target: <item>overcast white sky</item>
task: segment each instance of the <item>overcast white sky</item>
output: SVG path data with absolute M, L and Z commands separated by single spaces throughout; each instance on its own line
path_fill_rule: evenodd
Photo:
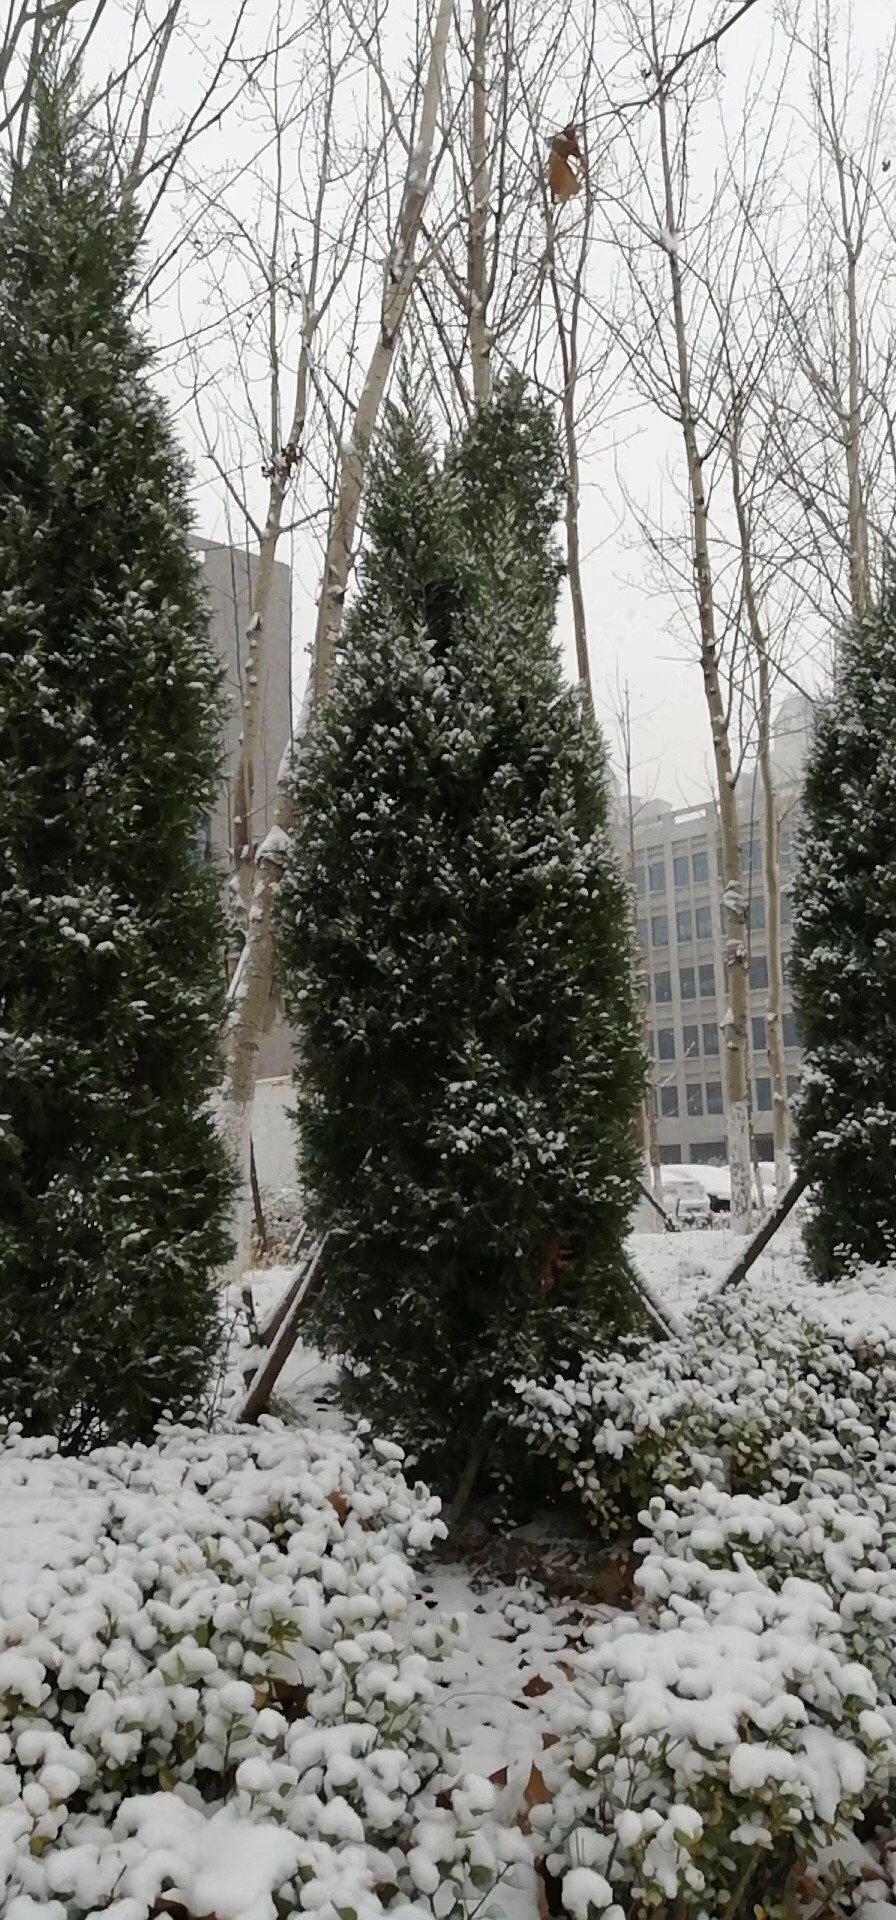
M 645 408 L 632 408 L 630 400 L 589 436 L 583 461 L 581 528 L 592 665 L 599 707 L 609 723 L 617 682 L 628 679 L 635 730 L 636 781 L 640 788 L 683 803 L 705 796 L 712 785 L 707 721 L 697 652 L 669 596 L 657 587 L 626 506 L 619 474 L 638 501 L 668 510 L 667 468 L 680 459 L 676 435 Z M 723 112 L 733 119 L 741 109 L 745 86 L 778 58 L 773 26 L 777 0 L 759 0 L 753 12 L 734 28 L 726 43 Z M 211 537 L 228 538 L 227 495 L 201 450 L 188 397 L 190 381 L 182 356 L 169 351 L 162 374 L 190 448 L 198 458 L 196 499 L 200 531 Z M 188 266 L 176 289 L 167 275 L 164 296 L 149 313 L 152 329 L 167 345 L 210 317 L 209 264 L 194 264 L 187 249 Z M 296 680 L 304 675 L 302 644 L 310 631 L 320 563 L 320 545 L 299 529 L 282 547 L 280 558 L 294 560 Z M 220 14 L 192 6 L 194 58 L 186 45 L 168 77 L 165 110 L 173 115 L 194 90 L 198 66 L 222 31 L 224 0 L 207 0 Z M 260 107 L 250 106 L 241 123 L 232 115 L 206 137 L 201 150 L 203 172 L 210 182 L 257 146 Z M 244 407 L 236 379 L 237 347 L 219 340 L 203 358 L 203 416 L 213 424 L 227 413 L 229 393 Z M 895 0 L 852 0 L 855 57 L 869 66 L 896 23 Z M 243 39 L 257 45 L 275 14 L 276 0 L 251 0 Z M 244 459 L 253 472 L 252 501 L 257 513 L 264 498 L 255 439 L 247 413 Z M 259 202 L 257 179 L 250 174 L 231 201 L 250 228 Z M 717 162 L 718 130 L 711 125 L 697 156 L 709 179 Z M 128 0 L 115 0 L 120 12 L 101 51 L 104 60 L 116 36 L 122 46 Z M 173 199 L 155 233 L 175 234 L 184 206 Z M 406 0 L 390 0 L 390 19 L 400 41 L 408 16 Z M 811 662 L 800 661 L 797 676 L 811 687 L 818 679 Z M 563 604 L 561 632 L 572 667 L 569 613 Z M 226 463 L 232 460 L 233 434 L 218 444 Z M 795 79 L 789 106 L 798 107 L 802 75 Z M 205 226 L 223 226 L 212 201 Z M 221 274 L 221 248 L 212 256 L 211 271 Z M 259 387 L 252 402 L 263 411 L 266 403 Z M 815 0 L 796 0 L 807 16 Z M 842 0 L 837 15 L 845 21 L 848 3 Z M 229 527 L 239 524 L 231 503 Z M 297 180 L 302 170 L 301 153 L 296 160 Z

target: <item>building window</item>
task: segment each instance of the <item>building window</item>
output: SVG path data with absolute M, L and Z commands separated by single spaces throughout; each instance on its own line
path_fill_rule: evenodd
M 766 924 L 765 915 L 765 903 L 763 898 L 754 896 L 750 901 L 749 910 L 749 926 L 752 931 L 763 930 Z
M 664 861 L 658 860 L 649 862 L 648 873 L 649 887 L 650 893 L 666 893 L 666 874 Z
M 703 1117 L 703 1092 L 702 1085 L 694 1083 L 686 1086 L 686 1094 L 687 1114 L 692 1117 Z
M 653 947 L 666 947 L 669 943 L 668 917 L 664 914 L 651 916 L 651 939 Z
M 662 1116 L 666 1118 L 678 1118 L 679 1112 L 678 1090 L 676 1085 L 662 1086 L 660 1090 Z
M 718 1057 L 720 1049 L 718 1026 L 713 1023 L 703 1025 L 702 1031 L 703 1039 L 703 1051 L 705 1056 Z
M 637 868 L 635 872 L 635 885 L 636 893 L 639 897 L 643 897 L 646 891 L 646 878 L 644 868 Z
M 787 1092 L 788 1098 L 792 1099 L 800 1092 L 801 1082 L 799 1075 L 787 1075 Z
M 696 1143 L 691 1147 L 690 1156 L 692 1164 L 712 1165 L 724 1165 L 727 1159 L 727 1146 L 725 1140 L 715 1140 L 706 1142 Z
M 680 992 L 682 1000 L 691 1001 L 696 998 L 696 985 L 695 970 L 692 966 L 679 969 Z
M 753 1016 L 751 1021 L 752 1031 L 752 1043 L 755 1050 L 764 1050 L 766 1046 L 766 1024 L 764 1016 Z
M 680 1144 L 672 1144 L 659 1147 L 661 1165 L 680 1165 L 682 1161 L 682 1150 Z
M 692 858 L 692 868 L 694 881 L 698 884 L 706 884 L 709 880 L 709 859 L 707 850 L 694 851 Z
M 653 1031 L 648 1029 L 646 1036 L 646 1051 L 651 1061 L 654 1057 L 655 1043 L 655 1039 Z
M 699 964 L 699 991 L 701 997 L 715 997 L 715 985 L 714 962 Z
M 686 1025 L 683 1029 L 683 1046 L 685 1059 L 699 1057 L 699 1028 L 694 1025 Z
M 709 905 L 697 906 L 695 913 L 696 933 L 698 940 L 708 939 L 712 938 L 712 911 Z
M 761 1163 L 772 1163 L 774 1159 L 773 1135 L 755 1132 L 755 1141 L 757 1157 Z
M 748 873 L 762 873 L 762 851 L 760 842 L 752 840 L 744 844 L 742 851 L 744 870 Z
M 793 1013 L 784 1013 L 782 1020 L 782 1035 L 785 1048 L 795 1048 L 801 1045 L 797 1021 Z
M 755 1103 L 757 1112 L 770 1112 L 772 1108 L 772 1099 L 771 1082 L 768 1077 L 761 1077 L 756 1079 L 755 1088 Z
M 722 1087 L 720 1081 L 708 1081 L 706 1085 L 706 1111 L 708 1115 L 721 1115 L 723 1111 L 723 1104 Z
M 673 869 L 674 885 L 677 890 L 687 887 L 689 882 L 689 863 L 687 855 L 675 855 L 673 859 Z
M 768 988 L 768 970 L 767 957 L 763 955 L 755 955 L 750 963 L 750 986 L 755 989 Z
M 658 1056 L 660 1060 L 670 1061 L 675 1059 L 675 1037 L 674 1030 L 669 1028 L 660 1028 L 657 1035 L 658 1045 Z
M 656 1002 L 660 1004 L 671 1004 L 672 994 L 671 973 L 667 971 L 659 971 L 654 978 L 654 991 Z
M 677 936 L 679 942 L 689 942 L 692 938 L 692 915 L 690 909 L 678 911 L 676 916 Z
M 780 833 L 779 848 L 779 856 L 781 864 L 788 868 L 790 865 L 792 846 L 792 837 L 790 831 L 785 830 Z
M 647 921 L 643 919 L 639 919 L 636 924 L 636 933 L 639 946 L 646 951 L 648 944 L 648 925 Z
M 780 920 L 782 926 L 789 926 L 792 922 L 792 897 L 789 891 L 785 890 L 781 892 L 780 903 Z

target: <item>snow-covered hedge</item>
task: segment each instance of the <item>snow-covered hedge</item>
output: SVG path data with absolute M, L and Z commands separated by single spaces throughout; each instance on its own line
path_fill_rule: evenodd
M 173 1428 L 152 1448 L 116 1448 L 76 1461 L 12 1434 L 0 1448 L 0 1909 L 7 1920 L 144 1920 L 167 1895 L 169 1909 L 226 1920 L 272 1920 L 302 1910 L 330 1920 L 429 1913 L 432 1890 L 453 1874 L 460 1887 L 482 1880 L 476 1851 L 484 1784 L 461 1780 L 436 1808 L 427 1789 L 440 1764 L 426 1725 L 439 1655 L 451 1626 L 409 1608 L 415 1585 L 411 1559 L 441 1532 L 436 1501 L 404 1481 L 396 1448 L 370 1449 L 340 1434 L 284 1431 L 271 1425 L 255 1433 L 209 1434 Z
M 593 1517 L 618 1523 L 644 1498 L 636 1613 L 590 1630 L 544 1766 L 554 1802 L 535 1815 L 575 1920 L 606 1908 L 618 1917 L 673 1906 L 678 1914 L 790 1914 L 817 1903 L 853 1911 L 856 1817 L 866 1806 L 892 1798 L 896 1777 L 896 1349 L 889 1339 L 851 1343 L 801 1312 L 748 1293 L 705 1306 L 682 1339 L 590 1362 L 581 1379 L 521 1389 L 528 1430 L 561 1461 Z
M 829 1487 L 875 1478 L 878 1450 L 886 1444 L 896 1452 L 896 1342 L 889 1336 L 852 1345 L 808 1315 L 761 1291 L 745 1287 L 702 1304 L 687 1331 L 673 1340 L 634 1341 L 613 1353 L 591 1356 L 578 1376 L 518 1383 L 521 1423 L 533 1446 L 554 1459 L 595 1523 L 612 1529 L 631 1522 L 653 1493 L 669 1483 L 684 1487 L 710 1480 L 737 1493 L 773 1490 L 788 1499 L 823 1474 Z
M 616 1916 L 662 1908 L 688 1915 L 796 1912 L 813 1873 L 834 1883 L 839 1855 L 849 1842 L 857 1811 L 890 1788 L 896 1775 L 893 1711 L 865 1667 L 847 1657 L 837 1611 L 823 1587 L 793 1578 L 776 1590 L 745 1566 L 727 1577 L 712 1576 L 702 1563 L 672 1563 L 661 1555 L 644 1569 L 646 1589 L 656 1596 L 644 1613 L 591 1629 L 570 1693 L 554 1719 L 558 1740 L 544 1757 L 552 1804 L 535 1811 L 553 1871 L 563 1875 L 567 1908 L 578 1918 L 611 1906 Z

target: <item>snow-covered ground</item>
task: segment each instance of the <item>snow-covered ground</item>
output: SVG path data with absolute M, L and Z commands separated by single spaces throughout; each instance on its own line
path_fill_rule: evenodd
M 677 1676 L 699 1652 L 696 1686 L 722 1686 L 711 1722 L 701 1710 L 686 1737 L 697 1745 L 708 1726 L 724 1729 L 732 1657 L 761 1730 L 769 1685 L 787 1706 L 781 1725 L 798 1729 L 812 1705 L 803 1674 L 824 1671 L 827 1702 L 842 1701 L 842 1733 L 816 1730 L 769 1748 L 775 1780 L 794 1780 L 809 1840 L 817 1822 L 878 1780 L 896 1781 L 896 1719 L 887 1719 L 896 1590 L 877 1520 L 848 1540 L 826 1494 L 815 1517 L 812 1552 L 833 1527 L 832 1596 L 801 1581 L 779 1593 L 744 1572 L 725 1573 L 724 1542 L 774 1535 L 779 1509 L 754 1500 L 747 1515 L 719 1489 L 709 1534 L 701 1511 L 658 1514 L 648 1578 L 673 1606 L 676 1580 L 686 1616 L 679 1638 L 622 1616 L 617 1636 L 600 1606 L 549 1605 L 533 1585 L 483 1586 L 462 1566 L 408 1562 L 438 1532 L 432 1504 L 404 1483 L 392 1449 L 365 1455 L 337 1416 L 333 1367 L 299 1343 L 279 1383 L 276 1413 L 256 1435 L 176 1435 L 160 1449 L 113 1449 L 86 1462 L 60 1461 L 42 1446 L 0 1448 L 0 1910 L 5 1920 L 200 1920 L 276 1920 L 275 1889 L 299 1886 L 301 1908 L 332 1920 L 350 1912 L 358 1920 L 446 1920 L 449 1911 L 504 1920 L 545 1920 L 545 1889 L 533 1871 L 559 1807 L 585 1823 L 565 1869 L 566 1912 L 581 1920 L 603 1907 L 616 1920 L 588 1778 L 593 1726 L 615 1724 L 622 1754 L 630 1712 L 667 1713 L 680 1701 Z M 757 1314 L 794 1304 L 851 1341 L 896 1332 L 896 1272 L 822 1291 L 803 1272 L 797 1234 L 782 1232 L 750 1277 Z M 727 1233 L 633 1234 L 631 1257 L 653 1292 L 681 1323 L 720 1285 L 739 1247 Z M 683 1800 L 675 1818 L 631 1838 L 646 1873 L 682 1890 L 690 1857 L 680 1839 L 701 1820 L 684 1770 L 678 1783 L 657 1779 L 656 1794 Z M 836 1596 L 851 1591 L 851 1555 L 886 1629 L 867 1656 Z M 289 1283 L 289 1268 L 270 1268 L 252 1276 L 256 1311 L 261 1319 Z M 240 1384 L 240 1343 L 235 1329 L 220 1397 L 223 1420 Z M 724 1556 L 707 1568 L 682 1556 L 699 1526 Z M 890 1883 L 882 1876 L 873 1895 L 875 1920 L 896 1920 Z M 742 1708 L 732 1721 L 730 1779 L 743 1754 Z M 220 1797 L 192 1785 L 197 1765 L 220 1783 Z M 856 1657 L 872 1661 L 855 1711 Z M 745 1736 L 757 1788 L 756 1728 Z

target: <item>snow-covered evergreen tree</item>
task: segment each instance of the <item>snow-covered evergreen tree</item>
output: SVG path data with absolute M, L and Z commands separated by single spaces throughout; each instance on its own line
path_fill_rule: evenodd
M 631 1122 L 643 1087 L 626 889 L 610 847 L 603 745 L 563 678 L 552 637 L 561 572 L 554 532 L 561 485 L 551 417 L 511 379 L 439 467 L 420 418 L 393 411 L 373 482 L 361 595 L 347 623 L 334 689 L 303 750 L 296 778 L 297 826 L 281 894 L 281 961 L 301 1047 L 297 1086 L 301 1173 L 314 1223 L 329 1231 L 321 1319 L 331 1342 L 347 1356 L 348 1398 L 447 1486 L 484 1422 L 499 1410 L 515 1373 L 550 1373 L 599 1337 L 629 1326 L 636 1307 L 622 1243 L 638 1165 Z
M 189 547 L 188 473 L 150 378 L 150 355 L 131 318 L 136 283 L 134 222 L 118 209 L 102 160 L 65 89 L 42 100 L 33 145 L 0 221 L 0 1297 L 0 1414 L 77 1447 L 107 1436 L 145 1436 L 162 1410 L 186 1411 L 204 1387 L 217 1336 L 215 1265 L 226 1253 L 229 1176 L 207 1106 L 218 1072 L 222 927 L 216 878 L 195 855 L 197 826 L 213 795 L 220 760 L 220 680 L 207 639 L 202 582 Z
M 834 695 L 819 713 L 805 779 L 804 818 L 794 896 L 793 984 L 804 1049 L 803 1085 L 798 1106 L 797 1163 L 810 1174 L 816 1199 L 806 1236 L 810 1257 L 819 1278 L 836 1278 L 862 1262 L 887 1262 L 896 1258 L 896 758 L 896 582 L 891 582 L 879 608 L 854 626 L 840 642 Z

